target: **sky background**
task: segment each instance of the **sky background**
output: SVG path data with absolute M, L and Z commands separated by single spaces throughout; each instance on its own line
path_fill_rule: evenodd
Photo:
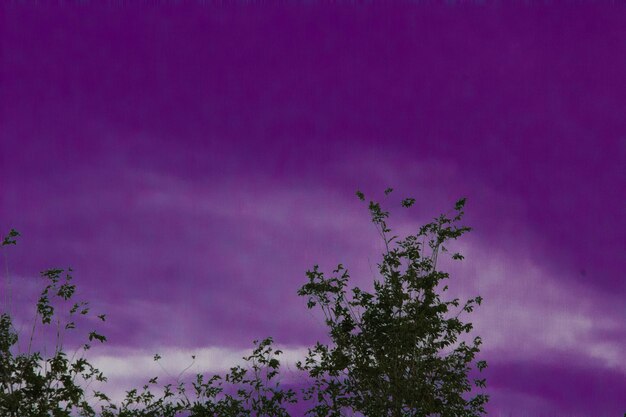
M 380 200 L 386 186 L 396 189 L 384 202 L 392 211 L 392 225 L 405 234 L 451 207 L 459 197 L 468 197 L 466 221 L 474 230 L 457 244 L 467 259 L 451 267 L 453 291 L 466 296 L 483 295 L 484 305 L 470 317 L 483 338 L 491 416 L 617 416 L 626 411 L 626 212 L 626 10 L 623 5 L 465 5 L 323 6 L 312 3 L 279 7 L 174 5 L 148 6 L 28 5 L 3 2 L 0 11 L 0 230 L 18 229 L 24 238 L 6 254 L 18 318 L 30 317 L 25 295 L 38 286 L 38 272 L 51 267 L 73 267 L 80 294 L 107 315 L 107 343 L 95 358 L 119 385 L 154 375 L 153 352 L 161 351 L 166 368 L 182 370 L 192 352 L 200 356 L 193 370 L 211 371 L 229 366 L 255 339 L 271 335 L 293 361 L 309 346 L 326 337 L 322 321 L 296 293 L 314 263 L 329 273 L 340 261 L 348 267 L 357 286 L 370 287 L 382 245 L 355 190 Z M 418 199 L 412 211 L 399 210 L 399 201 L 408 195 Z

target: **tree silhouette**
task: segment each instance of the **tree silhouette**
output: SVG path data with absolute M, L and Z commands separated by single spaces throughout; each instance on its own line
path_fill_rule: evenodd
M 456 225 L 463 217 L 464 199 L 457 202 L 453 216 L 442 215 L 401 240 L 392 234 L 387 222 L 389 215 L 378 203 L 371 201 L 368 206 L 372 221 L 384 242 L 385 250 L 378 268 L 381 279 L 374 282 L 374 291 L 370 293 L 355 286 L 347 295 L 348 270 L 340 264 L 327 279 L 317 266 L 307 272 L 308 281 L 297 293 L 308 299 L 307 308 L 319 307 L 325 316 L 332 345 L 317 343 L 297 367 L 311 378 L 311 384 L 302 389 L 303 400 L 313 400 L 314 405 L 305 413 L 311 417 L 339 417 L 353 415 L 372 417 L 477 417 L 483 414 L 487 396 L 481 393 L 466 399 L 474 388 L 485 388 L 485 379 L 470 380 L 469 375 L 481 342 L 478 336 L 469 344 L 461 338 L 472 331 L 472 325 L 458 318 L 463 313 L 470 313 L 483 300 L 479 296 L 461 303 L 459 299 L 443 300 L 442 296 L 448 287 L 440 285 L 450 276 L 436 267 L 439 254 L 447 251 L 445 244 L 469 231 L 469 227 Z M 106 336 L 92 330 L 86 333 L 86 343 L 68 357 L 63 347 L 61 332 L 78 330 L 77 323 L 91 313 L 88 302 L 74 302 L 75 290 L 70 269 L 52 269 L 40 273 L 46 282 L 36 304 L 36 313 L 27 352 L 17 351 L 19 336 L 8 311 L 0 315 L 0 415 L 10 417 L 63 417 L 78 416 L 96 417 L 290 417 L 286 405 L 295 403 L 298 397 L 293 390 L 281 388 L 279 380 L 281 350 L 273 348 L 273 338 L 256 341 L 252 354 L 244 358 L 249 367 L 234 366 L 224 375 L 203 376 L 199 373 L 189 386 L 182 381 L 162 386 L 159 394 L 153 394 L 158 378 L 152 378 L 140 389 L 130 389 L 121 404 L 116 404 L 102 391 L 85 392 L 90 381 L 106 381 L 105 376 L 88 361 L 84 354 L 96 342 L 106 343 Z M 47 357 L 30 350 L 36 325 L 52 327 L 56 334 L 54 353 Z M 16 244 L 19 233 L 12 229 L 0 245 L 4 247 Z M 402 207 L 410 208 L 415 202 L 414 198 L 402 200 Z M 485 361 L 475 361 L 478 371 L 486 367 Z M 451 259 L 462 260 L 462 254 L 454 253 Z M 365 200 L 363 193 L 357 192 L 358 199 Z M 105 314 L 97 318 L 105 322 Z
M 470 313 L 482 300 L 480 296 L 468 300 L 461 305 L 459 299 L 444 301 L 441 296 L 449 287 L 439 285 L 450 276 L 437 268 L 437 260 L 441 252 L 447 252 L 446 243 L 468 232 L 471 228 L 456 225 L 462 219 L 465 199 L 457 201 L 453 217 L 442 215 L 420 228 L 417 233 L 401 239 L 393 235 L 387 221 L 389 214 L 376 202 L 369 202 L 370 217 L 384 242 L 385 250 L 378 268 L 381 279 L 374 282 L 374 292 L 370 293 L 355 286 L 350 297 L 347 292 L 348 270 L 340 264 L 329 279 L 316 266 L 307 272 L 308 283 L 299 290 L 298 295 L 308 297 L 308 308 L 320 307 L 325 317 L 332 345 L 317 344 L 309 353 L 304 363 L 300 362 L 298 367 L 307 372 L 314 382 L 306 392 L 308 399 L 317 398 L 317 404 L 306 413 L 311 416 L 343 416 L 348 412 L 374 417 L 480 416 L 489 397 L 480 393 L 469 399 L 464 398 L 474 387 L 485 388 L 485 379 L 476 379 L 471 384 L 468 374 L 481 343 L 480 337 L 476 337 L 469 344 L 459 338 L 472 330 L 472 324 L 463 322 L 459 317 L 462 312 Z M 409 198 L 402 201 L 402 207 L 410 208 L 416 200 Z M 485 361 L 477 361 L 476 366 L 480 371 L 486 367 Z M 464 259 L 460 253 L 453 253 L 452 258 L 456 260 Z M 358 199 L 365 200 L 363 193 L 357 192 Z M 393 191 L 387 188 L 386 195 Z

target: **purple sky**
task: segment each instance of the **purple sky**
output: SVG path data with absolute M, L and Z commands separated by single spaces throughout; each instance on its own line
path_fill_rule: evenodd
M 378 199 L 388 185 L 397 189 L 388 199 L 391 209 L 406 195 L 418 199 L 413 212 L 393 210 L 392 224 L 405 233 L 452 206 L 458 197 L 468 196 L 467 221 L 475 230 L 459 243 L 467 259 L 452 270 L 458 293 L 484 296 L 484 306 L 471 317 L 483 338 L 492 416 L 610 416 L 626 412 L 626 286 L 624 278 L 626 246 L 626 9 L 622 6 L 346 6 L 216 7 L 182 6 L 122 7 L 14 5 L 0 5 L 0 227 L 3 233 L 13 226 L 24 234 L 21 243 L 7 254 L 14 287 L 28 288 L 43 268 L 73 266 L 81 293 L 108 314 L 108 352 L 121 360 L 166 349 L 172 356 L 201 349 L 235 357 L 256 338 L 270 335 L 295 354 L 324 336 L 325 329 L 295 293 L 305 281 L 304 272 L 316 263 L 329 272 L 339 261 L 349 266 L 356 284 L 368 287 L 381 246 L 364 206 L 353 196 L 357 188 Z

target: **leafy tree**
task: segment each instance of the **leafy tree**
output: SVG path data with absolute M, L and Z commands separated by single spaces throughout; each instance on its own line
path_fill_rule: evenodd
M 320 307 L 327 319 L 332 345 L 316 344 L 298 366 L 312 378 L 312 385 L 303 389 L 304 400 L 314 400 L 314 405 L 306 414 L 312 417 L 340 417 L 355 413 L 369 417 L 476 417 L 483 413 L 487 396 L 481 393 L 466 399 L 472 388 L 468 375 L 480 345 L 479 336 L 468 344 L 461 337 L 472 330 L 472 323 L 463 323 L 459 317 L 462 312 L 470 313 L 482 300 L 479 296 L 461 303 L 458 299 L 446 301 L 440 297 L 448 286 L 439 287 L 449 274 L 436 269 L 439 253 L 447 251 L 444 244 L 459 237 L 471 228 L 456 225 L 462 218 L 465 199 L 455 204 L 455 214 L 451 217 L 443 215 L 403 239 L 393 236 L 387 222 L 389 214 L 376 202 L 368 203 L 372 220 L 385 244 L 385 252 L 378 266 L 382 279 L 374 281 L 374 293 L 354 287 L 351 296 L 347 295 L 348 272 L 341 264 L 334 270 L 332 278 L 326 278 L 317 266 L 307 273 L 308 281 L 297 293 L 308 298 L 308 308 Z M 94 342 L 106 342 L 106 337 L 95 331 L 86 332 L 87 341 L 69 357 L 64 350 L 62 332 L 76 331 L 78 319 L 91 314 L 88 302 L 72 302 L 76 288 L 72 281 L 71 270 L 52 269 L 42 272 L 45 284 L 36 305 L 36 321 L 31 331 L 27 352 L 18 352 L 19 336 L 7 311 L 0 316 L 0 415 L 10 417 L 68 417 L 72 416 L 133 417 L 290 417 L 285 405 L 297 402 L 296 393 L 290 389 L 282 389 L 278 380 L 281 350 L 274 349 L 272 338 L 256 341 L 252 354 L 244 358 L 249 367 L 234 366 L 225 376 L 198 374 L 190 386 L 177 377 L 176 384 L 165 384 L 157 395 L 153 392 L 158 386 L 158 378 L 153 378 L 140 389 L 130 389 L 121 404 L 116 404 L 104 393 L 93 389 L 91 395 L 85 392 L 91 381 L 106 381 L 105 376 L 87 360 L 84 354 Z M 49 358 L 31 350 L 36 325 L 52 328 L 56 334 L 54 353 Z M 13 229 L 1 243 L 2 247 L 16 244 L 19 233 Z M 484 389 L 485 379 L 474 379 L 473 385 Z M 402 200 L 402 207 L 411 207 L 416 199 Z M 483 360 L 474 363 L 480 371 L 487 366 Z M 459 253 L 453 253 L 452 259 L 464 259 Z M 358 198 L 365 201 L 365 196 L 357 191 Z
M 106 382 L 106 377 L 83 356 L 93 342 L 106 342 L 106 337 L 95 331 L 87 332 L 87 343 L 78 348 L 69 358 L 63 347 L 62 333 L 76 330 L 78 318 L 90 315 L 90 308 L 88 302 L 71 303 L 77 287 L 72 283 L 72 270 L 51 269 L 40 273 L 46 283 L 36 304 L 36 320 L 31 329 L 27 352 L 18 352 L 19 335 L 8 312 L 0 314 L 0 417 L 68 417 L 73 416 L 100 417 L 290 417 L 284 405 L 296 402 L 295 391 L 282 389 L 276 379 L 280 370 L 279 356 L 283 353 L 273 348 L 272 338 L 254 342 L 255 347 L 251 355 L 243 358 L 249 365 L 249 369 L 236 365 L 223 377 L 216 375 L 208 377 L 198 374 L 190 389 L 178 378 L 175 386 L 166 384 L 158 395 L 151 391 L 158 386 L 158 378 L 153 378 L 140 389 L 130 389 L 121 404 L 115 404 L 104 392 L 93 390 L 91 396 L 85 391 L 92 380 Z M 30 353 L 37 325 L 49 327 L 56 333 L 54 353 L 48 358 L 38 351 Z M 16 244 L 19 233 L 13 229 L 1 243 L 2 247 Z M 59 308 L 64 306 L 70 307 L 65 315 Z M 105 321 L 105 315 L 97 315 L 100 320 Z M 154 361 L 160 360 L 160 356 L 155 354 Z M 96 411 L 96 403 L 100 404 Z
M 378 266 L 381 279 L 374 282 L 374 292 L 367 292 L 355 286 L 350 297 L 346 289 L 349 279 L 348 270 L 340 264 L 329 279 L 316 266 L 307 273 L 308 281 L 297 294 L 308 298 L 308 308 L 319 307 L 324 315 L 332 342 L 330 346 L 318 342 L 309 352 L 304 363 L 298 363 L 299 369 L 307 371 L 314 384 L 305 390 L 306 399 L 316 399 L 317 404 L 306 413 L 310 416 L 343 416 L 350 412 L 372 417 L 417 417 L 436 416 L 472 417 L 482 415 L 488 397 L 481 393 L 466 399 L 473 387 L 484 388 L 486 379 L 470 380 L 468 375 L 481 343 L 480 337 L 476 337 L 469 344 L 461 338 L 472 330 L 472 324 L 463 322 L 459 317 L 462 312 L 470 313 L 483 300 L 479 296 L 461 303 L 459 299 L 443 300 L 441 296 L 449 287 L 439 285 L 450 276 L 436 267 L 439 254 L 447 251 L 445 244 L 469 231 L 469 227 L 456 225 L 462 219 L 465 199 L 457 201 L 453 217 L 442 215 L 402 240 L 393 234 L 387 222 L 389 215 L 377 202 L 369 202 L 370 217 L 385 244 L 385 252 Z M 411 207 L 416 199 L 409 198 L 402 201 L 402 207 Z M 485 361 L 477 361 L 475 365 L 480 371 L 486 367 Z M 462 254 L 454 253 L 452 259 L 463 259 Z M 358 199 L 365 200 L 363 193 L 357 192 Z
M 27 352 L 18 352 L 16 347 L 19 339 L 19 333 L 14 328 L 11 316 L 6 312 L 0 315 L 0 415 L 10 417 L 69 417 L 74 415 L 87 416 L 95 415 L 94 410 L 86 399 L 83 386 L 93 380 L 102 381 L 107 379 L 82 354 L 78 355 L 79 351 L 83 353 L 90 348 L 89 342 L 77 349 L 70 358 L 63 349 L 61 333 L 75 329 L 77 317 L 87 315 L 91 312 L 87 302 L 74 303 L 67 312 L 68 321 L 62 321 L 58 309 L 59 305 L 67 304 L 74 295 L 76 286 L 72 283 L 71 270 L 51 269 L 40 274 L 47 282 L 36 303 L 36 318 L 42 326 L 56 326 L 56 339 L 54 353 L 48 357 L 44 357 L 39 351 L 30 353 L 38 321 L 33 322 Z M 19 232 L 12 230 L 2 242 L 1 246 L 16 245 Z M 87 336 L 89 341 L 106 341 L 106 337 L 92 330 Z M 100 316 L 103 321 L 105 316 Z

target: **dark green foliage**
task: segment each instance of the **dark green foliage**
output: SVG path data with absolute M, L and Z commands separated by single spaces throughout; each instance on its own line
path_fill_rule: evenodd
M 250 370 L 239 366 L 233 367 L 224 377 L 214 375 L 207 379 L 204 375 L 197 374 L 189 389 L 185 383 L 179 381 L 174 387 L 170 384 L 165 385 L 162 394 L 156 397 L 150 390 L 150 386 L 156 386 L 158 378 L 153 378 L 139 390 L 135 389 L 128 391 L 125 399 L 120 406 L 114 405 L 103 393 L 98 393 L 98 398 L 108 403 L 102 407 L 100 415 L 104 417 L 172 417 L 182 415 L 194 417 L 289 417 L 284 405 L 296 401 L 295 391 L 282 389 L 275 379 L 279 372 L 280 364 L 277 358 L 282 352 L 272 348 L 273 339 L 268 338 L 261 341 L 254 341 L 255 348 L 251 355 L 243 359 L 250 364 Z M 155 362 L 161 359 L 160 355 L 155 355 Z
M 7 236 L 3 239 L 1 246 L 14 245 L 16 245 L 17 241 L 16 238 L 20 236 L 19 232 L 13 229 L 11 229 Z
M 371 217 L 387 248 L 378 267 L 382 280 L 374 282 L 374 293 L 354 288 L 350 297 L 346 290 L 350 275 L 343 265 L 339 265 L 328 279 L 316 266 L 307 272 L 308 282 L 299 291 L 299 295 L 307 297 L 307 308 L 319 307 L 324 314 L 332 343 L 331 347 L 318 343 L 309 353 L 304 363 L 298 363 L 299 368 L 308 372 L 315 384 L 305 391 L 307 399 L 317 399 L 317 405 L 307 412 L 309 416 L 343 416 L 347 412 L 358 413 L 370 417 L 480 416 L 488 397 L 482 393 L 466 399 L 473 386 L 467 376 L 481 343 L 480 337 L 475 337 L 470 344 L 460 338 L 472 330 L 472 323 L 464 323 L 458 316 L 463 312 L 469 312 L 483 300 L 479 297 L 467 300 L 461 308 L 458 299 L 443 301 L 440 295 L 447 287 L 438 290 L 440 283 L 449 278 L 447 273 L 437 270 L 437 259 L 440 252 L 445 251 L 444 243 L 458 238 L 471 228 L 456 225 L 462 218 L 465 199 L 456 202 L 454 217 L 442 215 L 420 228 L 417 233 L 400 240 L 395 236 L 389 237 L 391 230 L 387 223 L 389 215 L 376 201 L 368 203 Z M 411 198 L 401 201 L 404 207 L 411 207 L 416 200 Z M 485 379 L 474 380 L 475 387 L 485 387 Z M 475 364 L 480 371 L 487 365 L 483 360 Z M 359 199 L 365 201 L 364 193 L 356 192 Z M 453 254 L 453 259 L 462 259 L 461 254 Z
M 385 251 L 378 266 L 381 279 L 374 282 L 374 292 L 368 292 L 355 287 L 348 296 L 349 273 L 343 265 L 339 265 L 329 279 L 316 266 L 307 273 L 308 281 L 297 293 L 307 298 L 307 308 L 319 307 L 325 315 L 332 345 L 317 343 L 297 366 L 311 378 L 311 385 L 302 390 L 304 400 L 312 400 L 314 405 L 307 413 L 310 417 L 361 415 L 369 417 L 477 417 L 483 413 L 487 395 L 478 394 L 466 399 L 473 387 L 467 376 L 481 343 L 479 336 L 468 343 L 461 338 L 472 330 L 472 323 L 464 323 L 459 317 L 461 313 L 470 313 L 483 299 L 478 296 L 463 303 L 456 299 L 445 301 L 441 297 L 448 287 L 438 288 L 449 275 L 437 269 L 437 256 L 446 250 L 444 244 L 461 236 L 471 228 L 456 225 L 463 217 L 464 199 L 456 202 L 454 216 L 440 216 L 403 239 L 393 236 L 387 222 L 389 214 L 373 201 L 368 205 L 372 220 L 385 244 Z M 37 323 L 32 327 L 27 352 L 18 352 L 19 334 L 15 331 L 10 313 L 0 315 L 0 417 L 58 417 L 81 416 L 96 417 L 289 417 L 286 406 L 298 400 L 294 390 L 281 388 L 279 380 L 281 350 L 274 350 L 272 338 L 256 341 L 252 354 L 244 359 L 249 367 L 234 366 L 224 375 L 196 375 L 194 380 L 184 382 L 177 378 L 176 383 L 160 386 L 156 376 L 139 389 L 130 389 L 121 403 L 115 404 L 105 393 L 95 390 L 84 392 L 90 381 L 106 381 L 105 377 L 82 355 L 67 357 L 62 344 L 61 332 L 77 330 L 80 319 L 91 314 L 88 302 L 72 302 L 77 288 L 72 282 L 71 270 L 51 269 L 41 273 L 45 283 L 36 304 Z M 31 350 L 36 325 L 56 329 L 55 351 L 49 358 Z M 86 332 L 87 342 L 76 352 L 89 350 L 94 342 L 106 343 L 106 337 L 95 330 Z M 12 229 L 0 246 L 15 245 L 19 233 Z M 400 204 L 407 209 L 415 204 L 415 198 L 406 198 Z M 485 388 L 485 379 L 474 379 L 473 386 Z M 486 361 L 474 362 L 480 372 L 486 367 Z M 462 254 L 454 253 L 451 259 L 462 260 Z M 357 197 L 365 202 L 365 194 L 357 192 Z M 96 317 L 104 323 L 106 316 L 101 314 Z M 160 361 L 162 356 L 155 354 L 154 361 Z M 394 190 L 387 188 L 385 196 Z
M 40 295 L 36 305 L 36 316 L 42 326 L 56 325 L 57 335 L 54 353 L 48 357 L 43 357 L 40 352 L 31 353 L 32 342 L 37 322 L 33 324 L 27 352 L 17 352 L 18 334 L 14 328 L 11 316 L 4 312 L 0 317 L 0 415 L 10 417 L 47 417 L 94 416 L 95 412 L 86 399 L 83 387 L 84 383 L 92 380 L 105 381 L 106 377 L 83 357 L 68 357 L 62 348 L 60 329 L 68 330 L 75 329 L 74 321 L 62 322 L 53 302 L 58 300 L 67 301 L 74 295 L 75 287 L 72 283 L 71 269 L 66 272 L 60 269 L 51 269 L 41 273 L 47 283 Z M 74 305 L 67 314 L 71 321 L 77 312 L 85 316 L 88 312 L 87 303 L 83 302 Z M 104 341 L 104 337 L 92 330 L 89 337 Z M 13 230 L 4 241 L 16 244 L 10 238 L 20 235 Z
M 91 394 L 84 391 L 91 380 L 106 382 L 105 376 L 82 355 L 75 360 L 76 352 L 70 359 L 63 350 L 61 332 L 75 330 L 78 317 L 90 315 L 89 303 L 83 301 L 71 304 L 76 288 L 72 281 L 71 270 L 51 269 L 40 273 L 46 282 L 36 304 L 36 316 L 41 326 L 56 326 L 56 342 L 54 354 L 45 359 L 40 352 L 30 353 L 37 323 L 33 324 L 27 353 L 16 352 L 20 335 L 15 331 L 10 314 L 4 313 L 0 316 L 0 417 L 61 417 L 80 416 L 123 417 L 173 417 L 177 416 L 206 417 L 289 417 L 284 405 L 296 402 L 296 393 L 290 389 L 282 389 L 276 379 L 280 370 L 280 363 L 278 359 L 282 352 L 271 347 L 274 341 L 270 338 L 254 342 L 255 348 L 250 356 L 244 358 L 251 368 L 233 367 L 223 378 L 217 374 L 209 378 L 198 374 L 190 389 L 178 379 L 176 386 L 164 385 L 157 396 L 150 388 L 157 388 L 158 377 L 152 378 L 140 389 L 130 389 L 121 404 L 115 404 L 105 393 L 95 390 Z M 106 337 L 98 332 L 93 330 L 86 333 L 88 341 L 106 342 Z M 18 233 L 12 229 L 1 245 L 15 245 Z M 71 305 L 66 314 L 67 322 L 60 318 L 64 315 L 58 309 L 68 301 Z M 83 352 L 92 347 L 88 342 L 81 347 Z M 106 316 L 101 314 L 96 317 L 104 323 Z M 158 362 L 162 357 L 156 354 L 153 359 Z M 100 404 L 96 411 L 96 401 Z

